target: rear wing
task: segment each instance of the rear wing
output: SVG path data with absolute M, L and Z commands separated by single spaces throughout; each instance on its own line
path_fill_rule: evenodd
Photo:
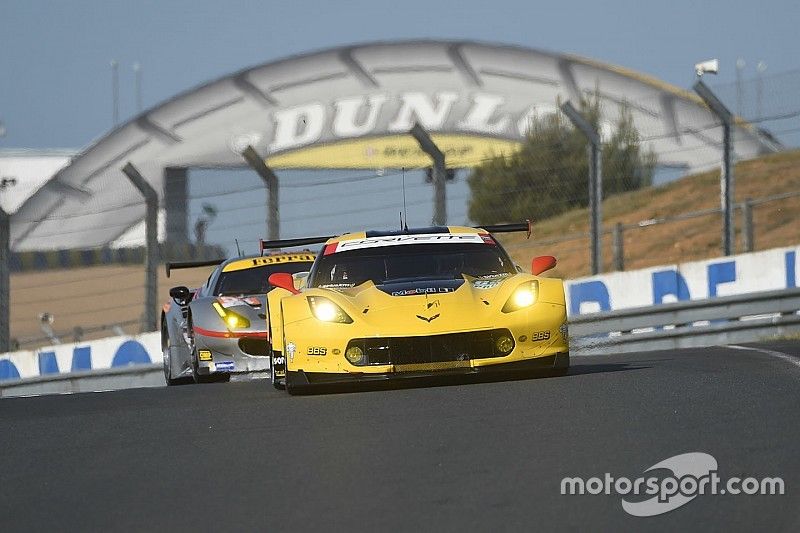
M 166 275 L 168 279 L 172 270 L 194 268 L 219 265 L 226 260 L 223 258 L 221 259 L 199 261 L 177 262 L 166 262 L 165 265 Z
M 304 246 L 315 244 L 322 244 L 336 236 L 321 236 L 317 237 L 311 237 L 276 240 L 266 240 L 260 239 L 259 244 L 260 250 L 260 254 L 263 255 L 265 250 Z
M 526 232 L 528 240 L 530 238 L 532 230 L 532 224 L 531 220 L 527 220 L 523 223 L 503 224 L 481 226 L 484 229 L 490 233 L 524 232 Z

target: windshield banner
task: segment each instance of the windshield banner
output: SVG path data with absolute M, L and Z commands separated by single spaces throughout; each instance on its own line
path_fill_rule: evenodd
M 411 244 L 468 243 L 485 244 L 485 242 L 482 236 L 476 233 L 461 233 L 457 234 L 449 233 L 433 233 L 431 234 L 393 235 L 351 240 L 344 240 L 326 247 L 325 255 L 346 251 L 358 249 L 386 247 L 391 246 Z

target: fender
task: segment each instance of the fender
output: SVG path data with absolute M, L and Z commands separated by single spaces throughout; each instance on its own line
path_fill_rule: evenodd
M 284 350 L 283 316 L 282 303 L 283 299 L 292 295 L 289 291 L 279 288 L 275 288 L 267 294 L 271 347 L 272 351 L 283 352 Z

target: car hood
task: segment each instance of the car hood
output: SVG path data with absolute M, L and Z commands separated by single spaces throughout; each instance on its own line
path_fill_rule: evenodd
M 495 327 L 496 317 L 511 294 L 519 285 L 534 278 L 530 275 L 518 274 L 492 278 L 474 278 L 467 276 L 458 279 L 436 280 L 418 280 L 376 285 L 370 281 L 353 288 L 322 289 L 318 288 L 303 291 L 306 296 L 323 296 L 331 299 L 339 305 L 355 320 L 365 326 L 373 326 L 385 331 L 386 326 L 412 332 L 454 331 L 472 329 L 490 329 Z

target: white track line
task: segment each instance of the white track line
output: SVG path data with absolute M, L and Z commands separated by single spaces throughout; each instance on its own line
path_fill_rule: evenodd
M 783 360 L 797 367 L 800 367 L 800 359 L 797 358 L 785 353 L 767 349 L 737 345 L 726 345 L 725 347 L 742 350 L 752 351 L 772 356 Z

